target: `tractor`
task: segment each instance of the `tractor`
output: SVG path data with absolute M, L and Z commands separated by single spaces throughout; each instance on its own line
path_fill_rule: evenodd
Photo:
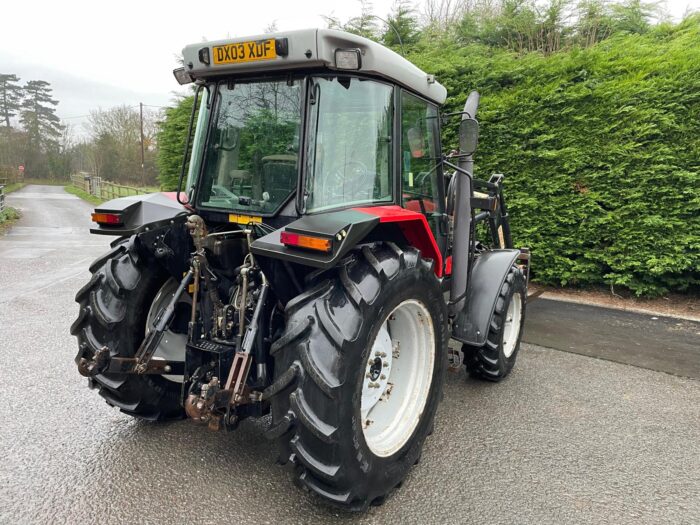
M 398 54 L 368 39 L 337 30 L 309 29 L 195 44 L 183 48 L 184 66 L 173 71 L 180 85 L 191 84 L 194 99 L 177 191 L 119 198 L 99 205 L 92 215 L 94 234 L 115 236 L 109 251 L 90 264 L 91 279 L 76 295 L 80 312 L 70 331 L 78 338 L 77 367 L 108 404 L 133 417 L 156 421 L 188 418 L 212 430 L 234 430 L 246 417 L 269 418 L 266 435 L 278 444 L 280 462 L 293 464 L 297 484 L 336 506 L 359 511 L 383 501 L 419 460 L 425 439 L 431 434 L 447 368 L 464 366 L 470 376 L 498 382 L 509 374 L 517 357 L 524 319 L 530 260 L 529 250 L 513 248 L 501 174 L 482 181 L 473 176 L 473 155 L 477 147 L 479 94 L 471 92 L 461 113 L 440 113 L 448 93 L 440 83 Z M 442 154 L 441 126 L 451 118 L 459 132 L 459 149 Z

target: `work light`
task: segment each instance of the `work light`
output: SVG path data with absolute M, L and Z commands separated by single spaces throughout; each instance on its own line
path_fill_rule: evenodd
M 336 49 L 335 54 L 335 64 L 337 69 L 355 70 L 359 70 L 361 66 L 361 54 L 359 49 Z

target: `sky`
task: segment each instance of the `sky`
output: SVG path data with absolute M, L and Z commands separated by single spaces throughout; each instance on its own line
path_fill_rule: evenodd
M 229 37 L 259 34 L 274 22 L 279 30 L 326 27 L 322 15 L 332 15 L 344 21 L 360 13 L 359 0 L 269 0 L 249 2 L 238 0 L 201 2 L 178 0 L 123 0 L 115 3 L 96 0 L 5 0 L 0 7 L 0 73 L 16 73 L 23 80 L 40 79 L 52 82 L 55 98 L 60 101 L 56 113 L 79 133 L 90 110 L 123 104 L 136 106 L 140 102 L 154 106 L 163 106 L 172 102 L 175 94 L 183 92 L 172 77 L 172 70 L 177 67 L 176 56 L 186 44 Z M 700 10 L 700 0 L 665 0 L 666 8 L 674 19 L 680 19 L 687 8 Z M 390 12 L 394 0 L 373 0 L 373 12 L 383 18 Z

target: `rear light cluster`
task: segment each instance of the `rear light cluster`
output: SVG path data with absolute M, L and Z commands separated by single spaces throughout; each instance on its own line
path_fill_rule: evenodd
M 332 251 L 332 243 L 331 239 L 306 235 L 284 231 L 280 235 L 280 241 L 286 246 L 309 249 L 312 250 L 325 252 L 327 253 Z
M 123 222 L 120 214 L 108 213 L 103 213 L 93 212 L 91 216 L 93 222 L 95 222 L 101 225 L 121 225 Z

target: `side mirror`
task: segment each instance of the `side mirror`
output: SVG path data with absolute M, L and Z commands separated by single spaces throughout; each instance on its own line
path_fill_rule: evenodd
M 478 142 L 479 128 L 478 120 L 471 118 L 465 118 L 460 121 L 459 136 L 459 140 L 460 154 L 471 155 L 476 151 Z

